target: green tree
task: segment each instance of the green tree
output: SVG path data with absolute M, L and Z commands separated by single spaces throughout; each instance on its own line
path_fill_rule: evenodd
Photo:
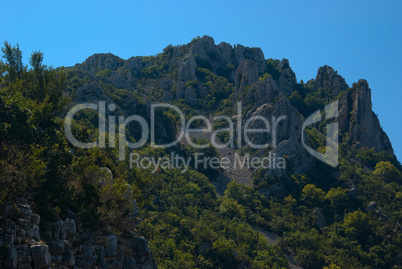
M 7 61 L 5 66 L 11 81 L 16 79 L 17 78 L 21 78 L 24 67 L 22 63 L 22 53 L 20 49 L 19 50 L 19 45 L 17 44 L 13 46 L 5 40 L 4 45 L 4 46 L 1 50 L 3 54 L 3 58 Z
M 227 197 L 223 197 L 222 200 L 221 204 L 219 208 L 220 212 L 225 216 L 226 216 L 231 219 L 235 217 L 242 219 L 245 219 L 246 215 L 246 210 L 233 199 Z
M 368 216 L 364 213 L 360 211 L 353 211 L 355 212 L 348 213 L 344 218 L 343 224 L 345 231 L 345 235 L 352 240 L 357 240 L 362 244 L 366 242 L 368 240 L 371 230 L 370 224 Z
M 46 67 L 47 66 L 43 65 L 43 59 L 44 57 L 42 52 L 38 51 L 34 51 L 31 55 L 29 62 L 33 69 L 36 73 L 40 73 L 43 72 Z
M 303 188 L 302 193 L 302 199 L 308 203 L 310 205 L 321 205 L 324 199 L 325 193 L 322 189 L 318 188 L 313 184 L 308 184 Z
M 373 175 L 377 176 L 384 180 L 391 181 L 399 181 L 400 179 L 400 173 L 396 167 L 388 161 L 381 161 L 376 164 L 376 165 Z
M 325 196 L 325 199 L 329 201 L 331 206 L 336 209 L 338 210 L 342 210 L 346 208 L 348 206 L 349 202 L 349 198 L 347 194 L 349 190 L 347 189 L 343 189 L 339 187 L 337 188 L 331 188 Z

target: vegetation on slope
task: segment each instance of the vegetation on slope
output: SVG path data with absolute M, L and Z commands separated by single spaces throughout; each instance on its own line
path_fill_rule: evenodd
M 62 95 L 74 96 L 74 91 L 89 80 L 67 69 L 56 70 L 43 65 L 43 53 L 35 52 L 30 56 L 31 69 L 22 64 L 22 51 L 6 42 L 2 50 L 5 61 L 0 63 L 0 210 L 22 198 L 32 201 L 37 212 L 47 220 L 66 216 L 69 210 L 76 212 L 88 228 L 109 224 L 115 231 L 134 230 L 148 238 L 155 260 L 160 268 L 284 268 L 288 267 L 285 254 L 291 253 L 299 264 L 305 268 L 399 268 L 402 239 L 399 225 L 402 215 L 401 166 L 393 156 L 367 148 L 355 149 L 344 133 L 341 147 L 341 164 L 336 170 L 317 163 L 315 170 L 283 179 L 284 188 L 281 193 L 267 197 L 257 191 L 270 183 L 264 178 L 256 178 L 254 189 L 232 181 L 228 186 L 223 197 L 217 197 L 214 187 L 202 172 L 191 169 L 183 173 L 178 169 L 161 169 L 154 173 L 145 169 L 129 169 L 129 163 L 117 161 L 118 152 L 114 149 L 79 149 L 68 143 L 64 134 L 61 112 L 72 101 Z M 208 87 L 210 92 L 198 106 L 190 107 L 178 100 L 182 108 L 194 113 L 194 108 L 207 113 L 232 110 L 231 97 L 233 86 L 223 71 L 220 77 L 207 68 L 198 68 L 199 81 L 188 82 L 188 87 Z M 139 76 L 139 92 L 134 95 L 162 96 L 156 88 L 147 92 L 163 76 L 174 76 L 176 71 L 167 67 L 174 48 L 168 46 L 162 54 L 143 60 L 149 64 Z M 289 99 L 302 115 L 308 115 L 330 101 L 321 90 L 313 91 L 310 83 L 299 84 Z M 80 117 L 74 127 L 77 137 L 83 140 L 93 138 L 96 133 L 96 120 L 90 114 Z M 126 95 L 133 94 L 126 90 L 105 85 L 112 100 L 123 104 Z M 169 152 L 149 145 L 135 152 L 152 157 L 169 156 Z M 274 244 L 270 244 L 254 227 L 276 233 L 280 239 Z M 324 131 L 320 126 L 310 133 L 316 149 L 321 146 L 319 132 Z M 132 218 L 134 198 L 140 208 L 140 216 Z M 101 167 L 109 169 L 113 174 L 113 180 L 108 180 Z M 272 60 L 270 73 L 277 79 L 278 73 Z M 366 208 L 374 200 L 376 207 Z M 101 76 L 108 76 L 108 72 L 102 71 Z

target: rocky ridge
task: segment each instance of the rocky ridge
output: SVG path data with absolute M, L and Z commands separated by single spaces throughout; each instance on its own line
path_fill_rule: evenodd
M 306 151 L 301 140 L 302 124 L 305 119 L 287 99 L 299 85 L 287 58 L 273 64 L 265 59 L 261 48 L 250 48 L 239 45 L 232 46 L 224 42 L 216 45 L 212 37 L 204 36 L 194 39 L 191 43 L 181 46 L 170 47 L 171 51 L 167 69 L 176 72 L 174 77 L 161 77 L 156 87 L 163 91 L 159 100 L 171 103 L 182 98 L 189 106 L 197 106 L 200 100 L 209 94 L 208 90 L 200 86 L 197 70 L 201 68 L 206 68 L 216 75 L 223 76 L 234 84 L 232 103 L 234 108 L 240 100 L 244 116 L 243 123 L 253 116 L 276 117 L 286 114 L 286 118 L 278 132 L 278 146 L 271 151 L 279 155 L 293 156 L 294 172 L 302 172 L 306 171 L 314 166 L 314 160 Z M 349 134 L 353 144 L 357 147 L 374 147 L 376 151 L 385 150 L 388 154 L 393 154 L 392 147 L 388 138 L 382 129 L 376 116 L 372 111 L 371 104 L 371 92 L 366 81 L 361 80 L 350 88 L 343 77 L 338 74 L 332 67 L 326 65 L 319 68 L 311 86 L 314 91 L 321 91 L 327 96 L 334 100 L 338 98 L 339 106 L 337 120 L 342 134 Z M 135 90 L 137 80 L 152 64 L 143 57 L 134 57 L 124 60 L 111 54 L 98 54 L 88 58 L 84 63 L 76 65 L 76 69 L 87 72 L 92 76 L 107 69 L 112 73 L 107 77 L 102 77 L 117 88 L 125 87 Z M 100 90 L 91 91 L 91 88 L 98 89 L 96 84 L 82 85 L 75 100 L 81 101 L 92 99 L 83 93 L 90 91 L 99 98 L 104 96 Z M 269 138 L 256 134 L 251 138 L 257 143 Z M 268 171 L 268 177 L 285 175 L 281 172 Z M 195 87 L 188 86 L 188 82 L 194 82 L 199 84 Z M 162 134 L 169 134 L 160 125 Z M 254 121 L 251 127 L 262 124 Z M 267 153 L 259 151 L 259 156 Z M 127 70 L 124 73 L 118 70 Z M 309 140 L 303 142 L 309 144 Z

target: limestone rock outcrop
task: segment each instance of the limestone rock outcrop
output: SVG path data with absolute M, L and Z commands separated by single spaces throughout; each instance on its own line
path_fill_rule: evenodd
M 236 68 L 245 60 L 249 60 L 255 62 L 259 73 L 263 72 L 266 68 L 266 64 L 263 52 L 260 48 L 252 48 L 246 47 L 239 45 L 232 46 L 223 42 L 216 46 L 212 37 L 204 36 L 192 44 L 190 51 L 190 54 L 194 57 L 196 57 L 198 62 L 206 65 L 210 67 L 213 71 L 218 73 L 223 71 L 228 68 L 228 65 Z
M 337 73 L 333 68 L 327 65 L 323 66 L 318 69 L 317 75 L 314 81 L 314 90 L 319 90 L 319 88 L 323 88 L 326 94 L 336 97 L 340 92 L 349 88 L 344 78 Z
M 267 171 L 267 177 L 280 177 L 286 174 L 287 170 L 293 173 L 299 173 L 304 172 L 313 167 L 313 158 L 306 150 L 303 145 L 301 140 L 302 138 L 303 119 L 294 107 L 291 105 L 286 97 L 279 95 L 279 100 L 269 103 L 264 104 L 257 108 L 250 116 L 251 117 L 261 116 L 269 121 L 270 125 L 270 131 L 269 135 L 262 133 L 251 133 L 249 137 L 251 142 L 257 145 L 261 145 L 269 142 L 271 146 L 271 153 L 278 157 L 287 156 L 292 163 L 292 167 L 287 167 L 288 170 L 280 169 L 271 169 Z M 250 126 L 251 129 L 266 128 L 262 125 L 261 127 L 262 121 L 257 119 L 251 121 Z M 260 154 L 264 155 L 267 149 L 262 149 Z
M 77 69 L 84 70 L 88 71 L 92 73 L 96 73 L 98 72 L 106 69 L 115 70 L 120 67 L 124 65 L 124 60 L 119 57 L 114 55 L 110 53 L 101 53 L 99 54 L 95 54 L 90 57 L 83 62 L 82 64 L 78 64 L 75 66 Z
M 138 235 L 125 233 L 119 236 L 112 233 L 109 229 L 92 231 L 81 226 L 78 219 L 67 218 L 52 222 L 40 223 L 40 215 L 33 214 L 29 204 L 23 203 L 16 208 L 8 207 L 0 218 L 0 243 L 2 247 L 0 254 L 0 268 L 9 269 L 32 269 L 55 268 L 61 269 L 74 268 L 122 268 L 126 269 L 136 268 L 153 269 L 157 268 L 150 249 L 146 239 Z M 30 230 L 38 229 L 40 224 L 40 238 L 33 238 L 30 234 Z M 14 216 L 21 216 L 16 221 Z
M 282 59 L 278 66 L 278 70 L 280 74 L 278 81 L 279 88 L 282 93 L 286 96 L 288 96 L 293 92 L 294 88 L 297 84 L 297 81 L 296 76 L 292 69 L 290 68 L 289 61 L 288 59 Z
M 339 113 L 338 118 L 340 131 L 349 133 L 353 143 L 359 148 L 362 147 L 374 148 L 376 152 L 385 151 L 393 156 L 393 150 L 389 138 L 383 130 L 377 117 L 372 110 L 371 91 L 366 80 L 360 80 L 353 85 L 352 89 L 348 90 L 339 100 Z

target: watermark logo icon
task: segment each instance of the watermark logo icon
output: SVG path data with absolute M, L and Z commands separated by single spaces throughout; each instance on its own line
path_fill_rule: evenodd
M 333 167 L 337 167 L 339 163 L 338 158 L 338 142 L 339 132 L 338 123 L 331 123 L 327 124 L 327 129 L 326 144 L 325 153 L 319 152 L 313 149 L 305 143 L 305 131 L 306 127 L 315 123 L 322 121 L 321 111 L 318 110 L 307 118 L 303 124 L 302 133 L 302 141 L 303 145 L 310 154 L 319 160 Z M 338 113 L 338 100 L 325 107 L 325 119 L 329 120 L 337 117 Z

